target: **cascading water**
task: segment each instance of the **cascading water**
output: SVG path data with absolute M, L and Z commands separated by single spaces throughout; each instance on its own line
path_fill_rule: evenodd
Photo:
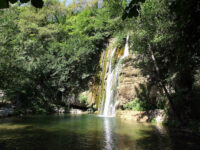
M 115 59 L 114 58 L 116 50 L 116 48 L 112 49 L 107 66 L 107 67 L 103 69 L 106 69 L 107 73 L 106 86 L 105 93 L 103 96 L 103 98 L 100 110 L 100 115 L 106 117 L 114 117 L 115 115 L 115 110 L 117 102 L 116 98 L 117 92 L 118 79 L 121 67 L 121 60 L 128 56 L 129 54 L 129 45 L 128 47 L 129 34 L 126 39 L 125 49 L 124 50 L 123 54 L 118 61 L 115 67 L 114 68 L 114 64 L 111 62 Z
M 120 58 L 123 59 L 129 55 L 129 47 L 128 43 L 129 39 L 129 34 L 126 39 L 126 41 L 124 53 L 122 57 Z

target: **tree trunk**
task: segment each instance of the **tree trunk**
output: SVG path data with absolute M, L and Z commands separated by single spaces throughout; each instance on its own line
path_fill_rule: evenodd
M 170 106 L 175 116 L 179 119 L 180 119 L 180 118 L 175 109 L 175 108 L 172 98 L 169 93 L 166 87 L 164 82 L 161 80 L 160 73 L 160 69 L 159 68 L 153 52 L 150 44 L 148 42 L 148 51 L 150 52 L 151 56 L 152 59 L 157 73 L 158 75 L 159 80 L 161 81 L 161 85 L 164 91 L 166 96 L 167 96 L 167 98 L 169 101 Z

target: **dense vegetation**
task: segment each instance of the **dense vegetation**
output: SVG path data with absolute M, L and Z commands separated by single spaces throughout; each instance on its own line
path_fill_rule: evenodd
M 131 41 L 133 48 L 138 54 L 138 67 L 142 68 L 144 74 L 149 75 L 149 83 L 156 85 L 161 89 L 168 100 L 169 105 L 176 116 L 182 121 L 186 119 L 199 119 L 200 112 L 198 108 L 200 104 L 198 99 L 199 95 L 198 75 L 200 55 L 199 49 L 200 44 L 199 39 L 199 25 L 196 21 L 200 14 L 197 1 L 191 0 L 184 2 L 178 0 L 173 2 L 165 0 L 160 1 L 156 0 L 146 1 L 142 4 L 140 4 L 140 10 L 134 19 L 129 19 L 128 23 L 132 32 Z M 131 8 L 134 9 L 135 5 Z
M 115 28 L 113 25 L 115 21 L 111 21 L 109 14 L 108 15 L 106 8 L 98 9 L 96 4 L 92 2 L 82 10 L 78 3 L 67 8 L 63 4 L 58 1 L 50 1 L 46 1 L 43 9 L 37 9 L 28 5 L 29 6 L 14 6 L 7 10 L 1 10 L 0 23 L 1 21 L 0 50 L 1 59 L 0 62 L 0 82 L 1 80 L 0 88 L 6 93 L 6 98 L 10 100 L 20 108 L 30 108 L 34 111 L 43 111 L 51 104 L 66 104 L 68 100 L 81 90 L 87 87 L 88 80 L 95 74 L 97 68 L 99 56 L 104 44 Z
M 98 5 L 98 1 L 77 1 L 66 7 L 63 3 L 55 0 L 46 0 L 42 9 L 38 9 L 30 6 L 29 4 L 21 6 L 16 4 L 8 9 L 0 11 L 0 57 L 0 88 L 6 93 L 6 98 L 21 109 L 30 108 L 34 111 L 44 111 L 50 109 L 53 104 L 66 105 L 71 98 L 78 95 L 79 92 L 88 87 L 88 83 L 96 73 L 101 52 L 110 37 L 118 37 L 118 44 L 123 43 L 123 39 L 129 32 L 131 48 L 137 57 L 134 61 L 135 67 L 139 67 L 148 78 L 148 82 L 149 86 L 155 85 L 161 94 L 160 101 L 167 100 L 164 108 L 171 111 L 181 121 L 190 119 L 199 120 L 200 112 L 198 108 L 200 104 L 199 98 L 200 94 L 199 90 L 200 40 L 199 41 L 200 33 L 198 19 L 200 16 L 199 5 L 196 0 L 189 0 L 185 1 L 177 0 L 140 0 L 136 1 L 114 0 L 104 0 L 102 5 Z M 142 102 L 148 108 L 155 108 L 159 102 L 151 107 Z M 137 102 L 141 104 L 138 100 L 130 103 L 137 106 Z

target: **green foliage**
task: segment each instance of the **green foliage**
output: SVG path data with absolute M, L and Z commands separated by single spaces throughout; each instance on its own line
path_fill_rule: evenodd
M 146 109 L 141 105 L 143 105 L 141 100 L 137 98 L 135 98 L 135 99 L 123 105 L 123 108 L 126 109 L 136 111 L 143 111 Z
M 168 126 L 175 127 L 180 127 L 180 122 L 177 120 L 169 120 L 167 123 Z
M 79 93 L 78 99 L 81 103 L 87 106 L 89 103 L 89 102 L 88 98 L 81 93 L 80 95 Z
M 156 119 L 155 118 L 151 119 L 150 123 L 151 122 L 152 123 L 156 123 Z
M 123 105 L 123 109 L 126 109 L 136 111 L 145 111 L 157 109 L 164 109 L 165 104 L 165 100 L 164 102 L 162 99 L 160 99 L 157 101 L 154 99 L 149 98 L 151 97 L 147 97 L 144 99 L 140 96 L 142 95 L 138 95 L 138 97 L 127 103 Z
M 9 3 L 15 4 L 14 3 L 19 3 L 19 1 L 16 0 L 0 0 L 0 3 L 1 5 L 0 5 L 0 9 L 2 9 L 2 8 L 9 8 Z M 37 8 L 42 8 L 44 4 L 43 0 L 31 0 L 31 3 L 32 5 Z M 28 3 L 30 0 L 20 0 L 20 3 L 24 4 L 23 3 Z
M 174 110 L 178 117 L 184 120 L 189 118 L 198 119 L 200 118 L 194 115 L 197 113 L 196 109 L 193 104 L 195 100 L 196 105 L 198 100 L 194 99 L 195 92 L 194 87 L 195 83 L 194 76 L 196 71 L 199 67 L 199 60 L 200 56 L 199 49 L 199 24 L 196 20 L 199 13 L 196 0 L 191 0 L 183 2 L 180 0 L 176 0 L 172 2 L 164 0 L 146 0 L 145 2 L 139 4 L 138 15 L 135 17 L 124 20 L 130 25 L 124 26 L 131 31 L 130 41 L 132 45 L 132 48 L 137 55 L 138 63 L 138 67 L 143 70 L 143 74 L 149 76 L 148 81 L 160 88 L 161 94 L 163 90 L 161 83 L 166 87 L 171 98 L 173 99 L 171 104 L 175 108 Z M 130 9 L 135 9 L 135 6 L 130 4 L 137 1 L 133 1 L 129 4 Z M 153 53 L 155 60 L 152 59 L 152 53 L 150 53 L 149 48 Z M 159 72 L 156 70 L 155 61 L 156 61 Z
M 127 5 L 128 1 L 124 0 L 104 0 L 104 5 L 109 9 L 109 13 L 114 17 L 118 17 L 122 15 Z
M 95 5 L 91 5 L 75 13 L 68 14 L 71 10 L 65 7 L 57 1 L 46 0 L 43 9 L 37 9 L 27 6 L 20 7 L 16 6 L 4 11 L 0 11 L 0 29 L 1 33 L 0 38 L 0 53 L 1 57 L 0 62 L 0 87 L 5 93 L 8 99 L 14 104 L 21 109 L 29 108 L 34 112 L 44 112 L 45 110 L 49 110 L 49 105 L 56 104 L 66 104 L 71 95 L 79 93 L 83 89 L 87 88 L 87 84 L 98 68 L 98 59 L 103 46 L 109 36 L 112 35 L 114 28 L 114 21 L 112 22 L 111 18 L 106 8 L 98 9 Z

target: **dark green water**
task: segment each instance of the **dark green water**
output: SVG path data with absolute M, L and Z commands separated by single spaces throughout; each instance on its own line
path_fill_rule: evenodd
M 200 138 L 187 135 L 180 132 L 171 131 L 161 126 L 157 126 L 152 124 L 147 124 L 137 123 L 125 121 L 115 118 L 103 118 L 92 115 L 78 115 L 80 116 L 72 115 L 49 115 L 45 116 L 31 116 L 24 118 L 9 118 L 0 120 L 0 150 L 112 150 L 168 150 L 195 150 L 200 149 Z

